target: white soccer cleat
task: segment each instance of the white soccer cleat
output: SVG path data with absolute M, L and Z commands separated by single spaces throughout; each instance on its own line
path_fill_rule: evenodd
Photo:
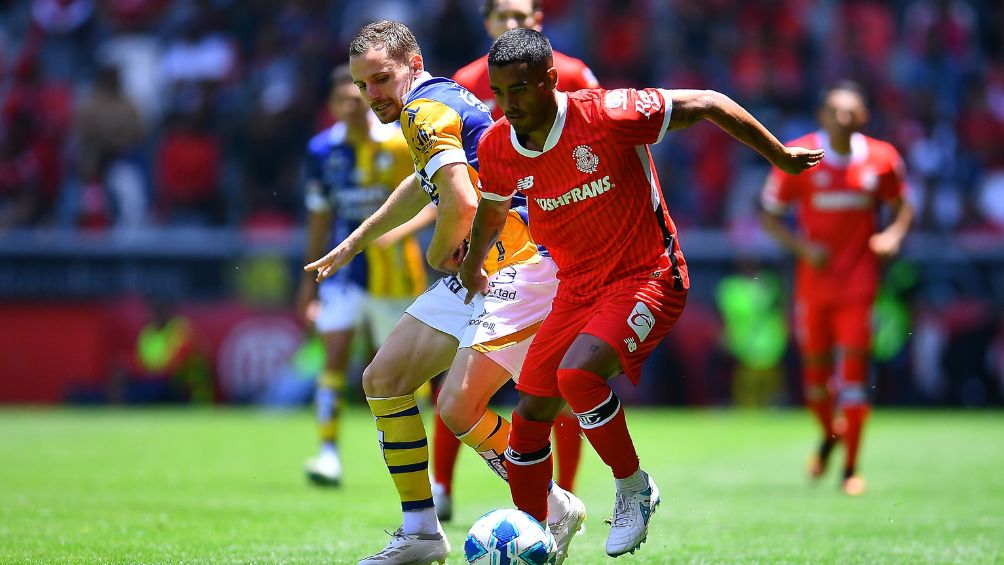
M 440 522 L 449 522 L 452 518 L 452 497 L 447 492 L 444 486 L 433 481 L 432 488 L 432 495 L 437 517 Z
M 342 473 L 339 457 L 333 453 L 324 453 L 316 457 L 308 459 L 305 464 L 305 472 L 310 481 L 318 485 L 327 486 L 336 486 L 340 484 Z
M 605 546 L 607 554 L 613 557 L 617 557 L 626 553 L 634 553 L 647 538 L 648 523 L 660 502 L 660 495 L 659 490 L 652 478 L 646 474 L 648 488 L 641 492 L 637 493 L 618 491 L 615 496 L 615 505 L 613 515 L 611 519 L 611 529 Z
M 568 510 L 561 519 L 553 524 L 549 523 L 548 527 L 555 541 L 556 547 L 556 554 L 555 565 L 561 565 L 567 557 L 569 543 L 582 528 L 586 518 L 586 510 L 583 502 L 570 492 L 564 491 L 568 498 Z
M 391 540 L 383 550 L 358 562 L 358 565 L 430 565 L 434 563 L 444 565 L 451 548 L 444 534 L 440 532 L 433 534 L 404 534 L 400 528 L 391 535 Z

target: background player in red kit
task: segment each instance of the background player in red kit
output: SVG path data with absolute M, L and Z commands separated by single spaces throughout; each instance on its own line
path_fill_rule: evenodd
M 706 118 L 762 154 L 783 170 L 797 173 L 820 162 L 823 151 L 785 147 L 746 111 L 722 94 L 710 91 L 668 91 L 659 89 L 585 90 L 568 94 L 554 90 L 557 80 L 548 39 L 535 30 L 517 29 L 506 32 L 491 47 L 488 58 L 491 87 L 506 118 L 495 122 L 481 138 L 483 196 L 475 218 L 470 248 L 459 273 L 470 297 L 487 289 L 487 280 L 479 262 L 493 249 L 511 198 L 520 189 L 529 203 L 529 226 L 537 242 L 548 247 L 558 267 L 559 287 L 550 312 L 530 348 L 517 385 L 521 397 L 513 416 L 505 462 L 515 505 L 540 520 L 546 519 L 546 494 L 552 472 L 549 439 L 550 423 L 567 400 L 587 437 L 616 479 L 617 495 L 606 550 L 612 557 L 636 550 L 646 538 L 649 518 L 661 498 L 654 481 L 641 469 L 619 400 L 606 381 L 622 371 L 636 384 L 642 362 L 672 327 L 683 310 L 689 286 L 687 267 L 661 193 L 648 145 L 659 142 L 666 133 Z
M 541 31 L 543 18 L 539 0 L 485 0 L 482 9 L 486 31 L 494 40 L 510 29 L 523 28 Z M 503 115 L 502 108 L 497 105 L 489 82 L 487 54 L 456 71 L 453 80 L 471 91 L 491 109 L 493 119 L 500 119 Z M 558 89 L 567 92 L 588 88 L 598 88 L 599 84 L 594 74 L 585 63 L 576 58 L 554 51 L 553 56 L 553 65 L 558 74 Z
M 822 475 L 833 447 L 842 438 L 847 449 L 842 486 L 847 495 L 863 494 L 866 485 L 855 469 L 862 428 L 869 410 L 866 388 L 871 315 L 878 279 L 878 259 L 896 254 L 913 218 L 913 207 L 905 201 L 904 164 L 895 149 L 887 143 L 859 134 L 868 117 L 863 92 L 853 83 L 841 83 L 826 93 L 818 118 L 823 129 L 796 140 L 793 144 L 825 149 L 826 156 L 819 166 L 805 176 L 793 177 L 774 169 L 762 193 L 764 227 L 798 257 L 796 281 L 796 321 L 803 363 L 804 394 L 808 406 L 820 423 L 824 438 L 810 462 L 809 473 L 813 479 Z M 887 203 L 893 212 L 893 221 L 886 229 L 877 233 L 876 216 L 880 204 Z M 799 235 L 786 228 L 780 218 L 791 204 L 796 207 Z M 843 414 L 841 429 L 835 429 L 833 414 L 835 403 Z
M 433 441 L 433 495 L 440 521 L 448 521 L 452 515 L 452 480 L 460 442 L 436 413 Z M 485 30 L 494 40 L 510 29 L 525 28 L 540 31 L 543 19 L 539 0 L 485 0 L 482 8 Z M 555 420 L 553 427 L 558 470 L 556 476 L 556 483 L 565 490 L 572 491 L 581 455 L 581 439 L 579 426 L 574 416 L 567 411 L 562 411 Z M 497 105 L 489 83 L 487 54 L 456 71 L 453 80 L 473 93 L 492 110 L 492 119 L 500 119 L 504 113 Z M 558 89 L 565 92 L 600 87 L 594 75 L 583 61 L 554 51 L 554 68 L 558 71 Z

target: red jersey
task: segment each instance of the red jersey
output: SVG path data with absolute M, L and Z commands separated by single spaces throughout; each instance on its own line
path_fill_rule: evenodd
M 850 156 L 840 156 L 830 148 L 826 132 L 819 131 L 793 141 L 789 145 L 824 149 L 827 153 L 819 165 L 796 176 L 786 174 L 775 168 L 767 180 L 762 196 L 762 203 L 767 210 L 777 213 L 784 211 L 788 205 L 794 205 L 799 228 L 805 238 L 826 248 L 829 260 L 821 269 L 814 269 L 803 261 L 798 261 L 796 277 L 797 294 L 801 299 L 826 301 L 874 297 L 878 280 L 878 259 L 869 247 L 869 238 L 877 231 L 877 210 L 881 201 L 891 202 L 905 197 L 904 166 L 899 154 L 890 144 L 859 134 L 852 135 Z
M 492 118 L 496 120 L 504 116 L 501 108 L 497 107 L 490 85 L 488 74 L 487 54 L 460 69 L 453 75 L 453 80 L 466 88 L 488 106 L 492 113 Z M 553 51 L 553 58 L 554 67 L 558 74 L 557 90 L 568 92 L 589 88 L 599 88 L 599 83 L 591 70 L 581 60 Z
M 506 118 L 497 121 L 483 134 L 478 147 L 483 198 L 508 199 L 519 189 L 527 198 L 530 230 L 534 241 L 546 246 L 558 267 L 558 297 L 575 302 L 589 302 L 609 291 L 650 278 L 673 277 L 679 290 L 690 286 L 685 260 L 676 240 L 676 228 L 665 207 L 648 144 L 659 142 L 665 133 L 671 113 L 671 100 L 667 92 L 659 89 L 605 91 L 598 89 L 571 93 L 555 92 L 559 110 L 542 152 L 523 148 Z

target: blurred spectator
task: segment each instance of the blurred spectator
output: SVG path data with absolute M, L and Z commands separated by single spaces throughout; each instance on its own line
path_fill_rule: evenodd
M 3 135 L 0 141 L 0 229 L 23 227 L 33 224 L 44 214 L 42 167 L 42 160 L 35 142 L 34 134 L 36 125 L 33 113 L 27 109 L 19 102 L 9 102 L 3 108 Z
M 781 287 L 779 279 L 773 272 L 761 270 L 753 259 L 741 260 L 737 273 L 722 278 L 715 290 L 716 301 L 723 321 L 723 339 L 726 349 L 736 361 L 732 379 L 732 399 L 739 406 L 765 406 L 775 404 L 782 400 L 783 378 L 780 363 L 789 343 L 785 309 L 781 297 Z
M 188 319 L 172 312 L 172 305 L 162 300 L 154 300 L 151 305 L 151 319 L 141 330 L 136 339 L 135 354 L 132 368 L 125 380 L 122 397 L 128 404 L 141 404 L 190 401 L 202 403 L 212 402 L 214 394 L 212 381 L 205 362 L 201 357 Z
M 155 158 L 156 208 L 161 219 L 169 224 L 182 225 L 222 225 L 224 218 L 223 202 L 219 189 L 221 162 L 223 152 L 219 138 L 206 127 L 204 111 L 197 111 L 169 116 L 165 132 L 158 145 Z
M 76 135 L 77 139 L 76 150 L 78 174 L 85 187 L 85 192 L 100 192 L 109 195 L 114 203 L 117 219 L 120 225 L 136 228 L 142 225 L 146 218 L 147 198 L 136 165 L 127 161 L 143 138 L 143 130 L 137 107 L 122 91 L 118 68 L 106 66 L 98 70 L 92 90 L 77 110 Z

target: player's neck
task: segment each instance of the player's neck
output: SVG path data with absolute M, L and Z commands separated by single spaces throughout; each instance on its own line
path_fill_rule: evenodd
M 347 123 L 346 138 L 353 142 L 360 142 L 369 138 L 369 123 L 365 121 L 360 124 L 352 123 Z
M 548 110 L 547 118 L 543 120 L 539 127 L 524 136 L 518 136 L 520 143 L 527 149 L 535 151 L 543 151 L 548 138 L 557 118 L 557 105 L 555 102 Z
M 839 155 L 844 156 L 850 155 L 852 151 L 851 140 L 851 135 L 844 136 L 828 134 L 830 148 Z

